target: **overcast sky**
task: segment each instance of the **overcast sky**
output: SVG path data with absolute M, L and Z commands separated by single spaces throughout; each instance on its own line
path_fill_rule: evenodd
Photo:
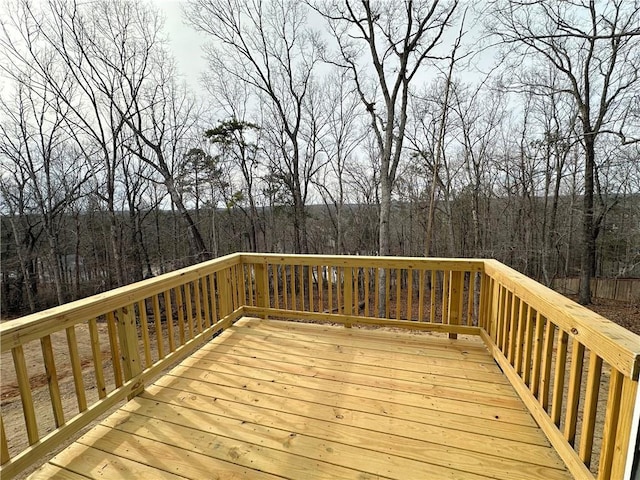
M 182 0 L 151 0 L 163 14 L 165 18 L 165 32 L 169 38 L 171 49 L 177 63 L 180 72 L 191 87 L 197 92 L 201 89 L 199 81 L 200 74 L 206 67 L 206 63 L 203 58 L 202 45 L 206 42 L 206 38 L 202 35 L 183 22 L 183 17 L 181 8 Z

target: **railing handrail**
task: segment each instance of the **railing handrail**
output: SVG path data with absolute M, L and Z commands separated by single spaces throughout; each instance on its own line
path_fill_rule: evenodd
M 142 298 L 157 294 L 181 284 L 201 278 L 205 274 L 217 271 L 238 263 L 240 259 L 240 253 L 234 253 L 137 282 L 32 314 L 24 317 L 0 324 L 0 352 L 5 352 L 19 345 L 81 322 L 91 317 L 129 305 Z
M 484 271 L 484 259 L 474 258 L 414 257 L 376 256 L 341 255 L 305 254 L 252 253 L 240 253 L 242 263 L 257 263 L 257 261 L 273 262 L 277 261 L 281 263 L 311 266 L 325 265 L 338 267 L 352 265 L 356 263 L 373 268 L 395 268 L 418 269 L 422 268 L 427 270 L 440 268 L 452 271 L 475 271 L 480 273 Z
M 485 273 L 498 280 L 501 284 L 543 315 L 549 318 L 553 318 L 554 323 L 625 375 L 634 380 L 638 380 L 640 369 L 640 337 L 632 332 L 604 317 L 507 266 L 496 260 L 487 259 L 484 263 Z

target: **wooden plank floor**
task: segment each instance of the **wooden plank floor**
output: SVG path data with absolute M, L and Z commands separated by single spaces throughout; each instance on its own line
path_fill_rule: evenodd
M 243 319 L 198 351 L 38 470 L 31 478 L 65 478 L 320 479 L 571 479 L 563 464 L 480 341 L 473 338 L 448 339 L 438 336 L 250 319 Z

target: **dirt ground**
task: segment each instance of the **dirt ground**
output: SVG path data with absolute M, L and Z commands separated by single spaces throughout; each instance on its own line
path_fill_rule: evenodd
M 0 406 L 4 427 L 9 443 L 10 454 L 14 455 L 27 447 L 27 440 L 17 382 L 11 353 L 7 352 L 0 359 Z M 40 341 L 26 343 L 24 348 L 28 371 L 30 375 L 30 386 L 37 412 L 39 433 L 41 437 L 56 428 L 51 406 L 48 384 L 48 377 L 43 365 Z M 66 421 L 78 413 L 78 405 L 75 386 L 69 360 L 69 353 L 65 332 L 59 332 L 52 335 L 52 341 L 58 380 Z M 613 321 L 640 335 L 640 305 L 614 301 L 596 299 L 590 308 Z M 98 400 L 90 338 L 87 325 L 81 324 L 76 326 L 78 351 L 83 369 L 83 379 L 88 405 Z M 102 362 L 108 393 L 115 387 L 115 378 L 109 348 L 107 326 L 106 322 L 99 322 L 98 326 L 102 356 Z M 155 332 L 150 331 L 152 346 L 155 341 Z M 391 317 L 395 317 L 395 312 L 391 312 Z M 153 357 L 158 358 L 155 350 Z M 416 309 L 417 318 L 417 304 L 412 309 Z

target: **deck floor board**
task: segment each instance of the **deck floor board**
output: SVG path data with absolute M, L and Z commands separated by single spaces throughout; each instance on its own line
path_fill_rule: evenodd
M 31 478 L 205 478 L 368 479 L 381 478 L 404 479 L 568 479 L 572 477 L 479 340 L 463 338 L 456 341 L 436 336 L 252 319 L 243 319 L 192 355 L 35 472 Z

